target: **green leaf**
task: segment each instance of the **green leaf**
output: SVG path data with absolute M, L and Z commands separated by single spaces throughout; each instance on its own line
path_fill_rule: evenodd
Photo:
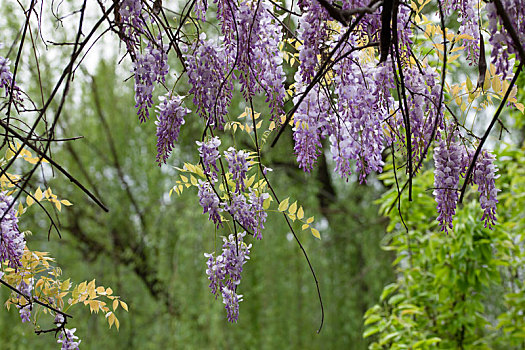
M 380 330 L 379 326 L 373 326 L 375 327 L 368 328 L 363 334 L 363 338 L 365 338 L 369 337 L 374 334 L 378 333 Z

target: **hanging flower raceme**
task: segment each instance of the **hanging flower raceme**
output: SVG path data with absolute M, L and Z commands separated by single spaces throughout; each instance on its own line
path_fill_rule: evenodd
M 452 220 L 455 214 L 458 197 L 458 187 L 460 175 L 464 168 L 464 153 L 461 147 L 456 141 L 453 135 L 448 143 L 444 140 L 440 141 L 438 146 L 434 151 L 435 170 L 434 173 L 434 189 L 433 193 L 437 202 L 438 220 L 443 231 L 446 233 L 453 228 Z
M 61 349 L 62 350 L 77 350 L 79 349 L 79 345 L 81 342 L 81 340 L 79 340 L 78 336 L 74 335 L 76 328 L 72 328 L 74 329 L 65 329 L 59 334 L 58 338 L 57 343 L 62 344 Z
M 497 74 L 502 73 L 504 77 L 511 75 L 514 62 L 509 56 L 513 54 L 519 57 L 518 51 L 510 35 L 503 25 L 503 21 L 498 14 L 495 4 L 492 2 L 487 2 L 486 6 L 489 23 L 488 28 L 490 34 L 489 43 L 493 46 L 491 51 L 492 63 L 495 65 Z M 521 45 L 525 47 L 525 6 L 521 1 L 511 0 L 500 0 L 509 20 L 511 25 L 517 33 Z
M 317 86 L 307 93 L 308 94 L 299 105 L 294 115 L 294 126 L 293 130 L 294 146 L 294 151 L 300 168 L 308 172 L 313 168 L 317 159 L 321 152 L 321 137 L 326 137 L 329 126 L 331 107 L 325 90 Z M 301 76 L 299 72 L 294 76 L 299 80 L 296 84 L 296 88 L 299 94 L 294 100 L 294 103 L 299 103 L 300 97 L 305 92 L 306 86 L 300 82 Z
M 220 206 L 220 201 L 217 195 L 213 190 L 209 182 L 205 181 L 199 180 L 198 191 L 199 203 L 203 208 L 203 213 L 209 213 L 209 220 L 213 221 L 216 225 L 218 227 L 222 222 L 220 214 L 223 210 Z
M 428 66 L 420 69 L 416 67 L 405 70 L 405 78 L 406 98 L 407 110 L 403 111 L 408 117 L 410 124 L 413 172 L 417 172 L 420 168 L 416 168 L 418 164 L 422 164 L 421 159 L 425 154 L 428 144 L 434 140 L 430 140 L 434 129 L 437 129 L 434 133 L 435 140 L 439 136 L 438 130 L 443 128 L 443 116 L 445 108 L 443 104 L 439 105 L 441 85 L 436 83 L 438 79 L 438 74 Z M 396 114 L 399 130 L 406 129 L 405 121 L 401 110 Z M 400 133 L 399 137 L 406 145 L 406 137 L 405 133 Z M 403 107 L 405 106 L 403 101 L 401 101 Z
M 359 63 L 359 56 L 348 47 L 339 54 L 346 56 L 334 66 L 336 93 L 338 97 L 337 110 L 337 118 L 334 122 L 334 131 L 330 138 L 331 144 L 331 152 L 336 163 L 336 171 L 344 178 L 348 178 L 351 173 L 351 160 L 356 162 L 360 182 L 365 181 L 367 175 L 373 171 L 380 172 L 383 166 L 382 153 L 384 146 L 384 133 L 381 124 L 388 114 L 382 103 L 383 99 L 390 97 L 385 95 L 385 87 L 377 84 L 376 77 L 383 74 L 384 66 L 375 67 L 375 63 Z
M 257 239 L 262 239 L 262 231 L 264 228 L 264 223 L 266 222 L 267 214 L 263 207 L 264 201 L 270 197 L 268 193 L 263 193 L 259 196 L 252 190 L 250 188 L 249 201 L 250 205 L 250 209 L 255 220 L 255 226 L 253 227 L 254 235 Z
M 32 309 L 32 303 L 24 297 L 18 294 L 18 303 L 16 306 L 19 310 L 19 312 L 22 322 L 30 322 L 31 315 Z M 33 277 L 27 277 L 27 273 L 21 273 L 21 279 L 20 283 L 17 287 L 18 290 L 26 296 L 31 296 L 33 291 L 34 279 Z
M 25 241 L 24 234 L 19 231 L 18 224 L 18 218 L 17 218 L 13 203 L 13 198 L 4 192 L 0 192 L 0 216 L 1 220 L 0 224 L 1 228 L 0 253 L 0 262 L 3 263 L 8 261 L 10 267 L 17 269 L 21 264 L 20 260 L 23 254 L 26 243 Z
M 233 84 L 228 74 L 231 61 L 223 46 L 219 44 L 216 40 L 206 40 L 206 35 L 202 33 L 192 51 L 185 54 L 189 84 L 192 86 L 189 92 L 194 95 L 193 102 L 197 108 L 197 113 L 208 120 L 208 124 L 216 128 L 222 129 L 225 122 L 224 118 L 228 113 L 228 109 L 232 98 Z
M 265 1 L 254 2 L 250 1 L 241 1 L 236 14 L 238 39 L 235 52 L 230 53 L 238 58 L 237 66 L 241 73 L 239 77 L 243 94 L 247 101 L 263 90 L 269 103 L 272 118 L 282 112 L 282 106 L 285 96 L 285 91 L 284 87 L 285 75 L 282 67 L 283 57 L 278 45 L 282 40 L 282 33 L 279 25 L 271 16 L 269 12 L 270 8 Z
M 208 258 L 206 274 L 211 282 L 209 286 L 212 293 L 217 297 L 219 293 L 223 298 L 223 302 L 227 311 L 227 317 L 229 322 L 237 322 L 239 314 L 239 302 L 242 301 L 242 296 L 236 293 L 237 287 L 241 281 L 241 274 L 243 270 L 243 266 L 249 259 L 250 250 L 252 245 L 242 242 L 247 232 L 237 233 L 237 240 L 233 233 L 223 239 L 222 253 L 215 259 L 213 254 L 203 254 Z
M 0 56 L 0 89 L 5 89 L 5 96 L 6 98 L 10 97 L 11 91 L 11 87 L 13 87 L 13 101 L 16 103 L 22 103 L 23 101 L 20 88 L 14 83 L 13 85 L 13 74 L 10 69 L 10 59 Z M 4 45 L 0 43 L 0 50 Z
M 153 104 L 153 93 L 156 83 L 164 83 L 169 69 L 167 62 L 167 53 L 168 45 L 161 45 L 160 41 L 155 44 L 148 42 L 143 54 L 138 54 L 136 60 L 133 64 L 133 69 L 135 80 L 135 99 L 136 103 L 135 107 L 138 108 L 137 113 L 141 122 L 145 122 L 149 117 L 149 109 Z
M 479 155 L 472 174 L 472 182 L 478 186 L 478 191 L 480 195 L 479 201 L 484 213 L 481 220 L 484 221 L 485 227 L 489 226 L 490 230 L 495 225 L 497 204 L 498 203 L 497 194 L 500 190 L 496 188 L 495 179 L 499 177 L 496 173 L 498 169 L 494 163 L 495 157 L 494 155 L 487 151 L 482 151 Z
M 478 14 L 479 10 L 479 1 L 475 0 L 450 0 L 443 5 L 444 13 L 447 17 L 452 12 L 458 13 L 458 17 L 457 21 L 461 24 L 458 31 L 461 34 L 467 57 L 471 64 L 476 63 L 479 57 L 479 49 L 480 35 L 479 18 Z
M 298 38 L 302 43 L 299 54 L 299 59 L 300 65 L 299 70 L 302 82 L 306 85 L 311 82 L 316 73 L 318 61 L 318 56 L 320 55 L 322 43 L 326 40 L 328 28 L 327 21 L 329 17 L 328 12 L 321 6 L 317 0 L 305 0 L 300 2 L 300 6 L 304 14 L 299 19 L 299 23 Z
M 232 180 L 236 183 L 235 192 L 239 193 L 245 190 L 245 185 L 246 175 L 249 169 L 248 158 L 247 160 L 248 155 L 244 150 L 238 151 L 235 148 L 231 147 L 227 151 L 223 152 L 228 163 L 229 169 L 232 175 Z
M 142 14 L 142 0 L 123 0 L 120 4 L 119 12 L 120 18 L 120 23 L 123 31 L 122 35 L 123 35 L 122 39 L 125 43 L 128 51 L 133 53 L 140 45 L 140 37 L 145 31 L 146 24 L 144 20 L 146 13 Z
M 192 111 L 183 106 L 181 97 L 170 93 L 159 98 L 161 102 L 157 107 L 157 120 L 155 123 L 157 126 L 157 155 L 156 159 L 159 165 L 165 163 L 171 152 L 174 145 L 178 138 L 181 126 L 185 123 L 184 116 Z
M 217 166 L 217 160 L 221 157 L 218 148 L 221 142 L 218 136 L 212 138 L 207 141 L 202 142 L 196 141 L 196 143 L 199 147 L 198 146 L 199 155 L 202 160 L 204 174 L 209 175 L 212 181 L 216 181 L 218 176 L 219 170 Z

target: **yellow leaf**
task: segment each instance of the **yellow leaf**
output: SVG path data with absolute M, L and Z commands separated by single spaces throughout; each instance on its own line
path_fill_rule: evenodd
M 269 207 L 272 200 L 273 200 L 272 197 L 269 197 L 265 199 L 263 203 L 263 209 L 267 210 Z
M 295 213 L 297 209 L 297 201 L 295 201 L 288 209 L 289 213 L 291 214 L 295 214 Z
M 501 88 L 501 82 L 498 76 L 494 76 L 492 80 L 492 86 L 495 92 L 500 92 Z
M 303 220 L 304 215 L 304 211 L 302 206 L 300 207 L 299 208 L 297 212 L 297 219 L 301 220 L 302 218 Z
M 27 206 L 30 206 L 34 204 L 34 199 L 32 197 L 28 196 L 27 195 L 26 202 Z
M 305 230 L 309 228 L 310 226 L 307 224 L 303 224 L 302 226 L 302 230 Z
M 96 288 L 97 295 L 98 294 L 103 294 L 101 295 L 105 294 L 105 288 L 102 286 L 100 286 Z
M 313 216 L 309 218 L 308 218 L 306 222 L 309 224 L 313 222 L 314 220 L 314 216 Z
M 281 202 L 278 208 L 279 211 L 281 212 L 285 211 L 288 207 L 289 203 L 289 198 L 287 198 Z
M 17 211 L 16 215 L 19 216 L 24 212 L 24 210 L 23 206 L 21 202 L 19 202 L 18 210 Z
M 113 292 L 111 288 L 107 288 L 106 290 L 106 294 L 109 295 L 111 295 Z
M 56 207 L 60 212 L 61 210 L 61 205 L 60 201 L 56 200 L 57 201 L 54 201 Z
M 321 239 L 320 234 L 318 230 L 314 228 L 311 228 L 311 232 L 313 236 L 319 239 Z
M 473 85 L 471 80 L 467 75 L 466 84 L 466 85 L 468 92 L 472 91 Z
M 294 214 L 288 214 L 288 217 L 293 221 L 295 221 L 296 217 Z
M 523 113 L 524 113 L 525 107 L 522 103 L 515 103 L 515 107 Z
M 116 318 L 114 314 L 111 312 L 109 312 L 106 314 L 106 318 L 107 317 L 110 328 L 111 328 L 114 323 Z
M 119 329 L 119 321 L 115 316 L 115 324 L 118 331 Z
M 126 311 L 128 311 L 128 306 L 124 301 L 120 301 L 121 307 Z
M 190 180 L 192 185 L 197 186 L 198 184 L 197 180 L 196 179 L 193 175 L 190 175 Z
M 115 299 L 113 302 L 113 310 L 116 310 L 117 309 L 119 304 L 118 299 Z
M 67 206 L 71 206 L 73 204 L 67 200 L 61 200 L 61 203 Z
M 38 187 L 34 194 L 35 199 L 39 201 L 41 201 L 43 197 L 43 194 L 40 188 L 41 187 Z
M 485 80 L 483 86 L 483 90 L 485 90 L 485 91 L 489 89 L 491 85 L 491 83 L 489 75 L 488 74 L 485 76 Z M 489 96 L 490 98 L 490 95 Z

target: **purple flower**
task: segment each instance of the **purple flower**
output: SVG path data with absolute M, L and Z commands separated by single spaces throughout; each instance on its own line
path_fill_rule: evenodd
M 333 131 L 330 137 L 332 156 L 336 163 L 336 171 L 344 178 L 348 179 L 351 173 L 351 165 L 355 160 L 360 182 L 364 182 L 371 171 L 381 172 L 383 164 L 382 157 L 385 141 L 384 131 L 381 123 L 388 114 L 388 105 L 394 104 L 388 90 L 393 85 L 385 65 L 378 66 L 373 62 L 358 64 L 359 60 L 358 54 L 349 47 L 341 51 L 342 58 L 334 67 L 335 79 L 335 93 L 338 97 L 337 112 L 333 122 Z M 352 42 L 357 39 L 350 37 Z
M 481 221 L 485 220 L 485 227 L 492 229 L 492 226 L 495 225 L 497 204 L 498 203 L 497 194 L 500 190 L 495 187 L 495 179 L 499 177 L 496 173 L 498 169 L 494 163 L 495 157 L 494 155 L 487 151 L 482 151 L 478 158 L 472 174 L 472 182 L 478 185 L 478 191 L 480 195 L 480 203 L 481 207 L 484 211 Z
M 270 197 L 268 193 L 262 193 L 259 197 L 255 192 L 250 189 L 249 200 L 250 205 L 250 209 L 255 220 L 255 225 L 253 228 L 254 232 L 254 236 L 258 239 L 262 239 L 262 229 L 264 229 L 264 223 L 266 222 L 267 214 L 263 207 L 263 204 L 266 199 Z
M 204 254 L 208 259 L 206 273 L 211 283 L 209 286 L 212 293 L 217 297 L 219 292 L 223 298 L 223 302 L 227 311 L 227 317 L 229 322 L 237 322 L 239 313 L 239 302 L 242 301 L 242 296 L 236 293 L 237 287 L 241 281 L 241 274 L 243 270 L 243 266 L 249 259 L 251 246 L 243 242 L 246 232 L 237 233 L 237 240 L 233 234 L 223 238 L 222 253 L 215 259 L 213 254 Z
M 220 216 L 220 212 L 224 211 L 220 206 L 220 200 L 216 194 L 213 190 L 209 182 L 205 181 L 199 180 L 198 191 L 199 203 L 204 209 L 203 213 L 209 213 L 209 220 L 213 221 L 218 227 L 222 222 Z
M 202 159 L 204 169 L 204 173 L 210 176 L 213 181 L 217 180 L 217 175 L 219 172 L 216 162 L 220 157 L 218 149 L 221 143 L 219 137 L 214 137 L 204 142 L 195 141 L 199 148 L 199 155 Z
M 225 207 L 235 220 L 247 230 L 254 230 L 257 225 L 257 222 L 252 209 L 251 205 L 247 203 L 245 195 L 241 193 L 234 193 L 231 200 L 231 204 Z
M 329 122 L 330 108 L 329 101 L 325 93 L 319 86 L 310 91 L 299 106 L 294 116 L 294 121 L 293 136 L 295 144 L 294 149 L 299 167 L 308 172 L 312 169 L 321 151 L 321 136 L 324 136 Z M 296 72 L 296 87 L 298 92 L 304 93 L 306 86 L 302 84 L 300 74 Z M 294 103 L 298 103 L 299 97 L 295 97 Z
M 121 27 L 122 25 L 123 37 L 122 39 L 125 43 L 128 51 L 133 53 L 136 48 L 140 46 L 140 37 L 145 31 L 146 24 L 142 16 L 142 0 L 122 0 L 119 10 Z
M 17 294 L 18 298 L 18 305 L 15 306 L 19 309 L 19 312 L 22 322 L 30 322 L 32 307 L 32 303 L 20 294 Z M 24 276 L 28 273 L 23 272 L 21 276 L 22 278 L 20 283 L 16 288 L 24 295 L 30 297 L 32 293 L 33 289 L 34 280 L 32 277 L 28 279 L 24 280 Z
M 437 202 L 438 220 L 443 231 L 446 233 L 453 228 L 452 220 L 456 210 L 456 206 L 458 199 L 458 187 L 460 174 L 463 170 L 464 166 L 464 155 L 461 146 L 456 143 L 454 135 L 448 144 L 445 140 L 441 140 L 438 146 L 434 151 L 435 170 L 434 187 L 433 193 Z
M 243 301 L 242 296 L 237 294 L 236 292 L 225 287 L 222 290 L 223 302 L 227 311 L 227 317 L 228 321 L 232 323 L 238 321 L 239 313 L 239 301 Z
M 156 159 L 159 165 L 165 163 L 171 152 L 174 145 L 178 138 L 181 126 L 185 123 L 184 116 L 191 111 L 182 105 L 181 97 L 175 95 L 167 94 L 166 96 L 162 96 L 159 98 L 161 102 L 157 108 L 158 113 L 156 122 L 157 128 L 157 155 Z
M 155 87 L 155 83 L 164 83 L 165 77 L 168 72 L 169 67 L 167 63 L 167 56 L 166 52 L 169 45 L 162 46 L 162 49 L 157 48 L 157 44 L 148 43 L 143 54 L 138 54 L 134 63 L 133 68 L 135 79 L 135 99 L 136 103 L 135 107 L 138 108 L 137 113 L 141 122 L 145 122 L 149 117 L 149 109 L 153 104 L 153 91 Z
M 2 218 L 0 223 L 1 229 L 0 252 L 0 262 L 4 262 L 9 261 L 9 267 L 16 268 L 21 266 L 20 260 L 23 254 L 26 243 L 24 237 L 23 233 L 20 232 L 18 226 L 18 219 L 16 216 L 12 197 L 7 195 L 5 192 L 0 192 L 0 218 Z M 11 206 L 12 206 L 8 212 L 7 209 Z
M 490 34 L 489 42 L 492 46 L 491 54 L 492 58 L 492 63 L 495 65 L 497 74 L 503 73 L 503 78 L 511 74 L 514 63 L 514 61 L 508 57 L 513 54 L 519 57 L 518 51 L 512 39 L 506 29 L 501 18 L 497 13 L 496 7 L 493 2 L 488 2 L 486 5 L 488 21 L 488 30 Z M 512 26 L 516 31 L 521 45 L 525 45 L 525 7 L 521 1 L 511 0 L 501 0 L 502 6 L 507 14 Z
M 230 147 L 224 154 L 228 163 L 229 169 L 232 175 L 232 178 L 236 185 L 235 190 L 236 193 L 239 193 L 245 189 L 245 185 L 244 182 L 246 178 L 246 174 L 249 169 L 247 158 L 247 153 L 242 150 L 240 151 L 234 150 L 236 148 Z
M 232 96 L 233 84 L 230 77 L 227 77 L 231 60 L 223 47 L 213 40 L 205 40 L 206 36 L 203 32 L 195 44 L 193 51 L 185 54 L 187 69 L 188 79 L 191 86 L 189 93 L 194 95 L 193 101 L 197 109 L 197 113 L 208 120 L 208 124 L 216 128 L 222 129 L 225 122 L 224 117 L 228 114 L 228 110 Z
M 64 329 L 64 331 L 60 333 L 58 338 L 57 343 L 62 344 L 61 350 L 78 350 L 81 340 L 77 340 L 79 339 L 74 333 L 76 330 L 76 328 L 72 329 Z
M 13 85 L 13 74 L 10 70 L 10 59 L 0 56 L 0 89 L 5 89 L 5 97 L 9 98 L 12 84 L 13 86 L 13 102 L 21 104 L 23 101 L 20 89 L 16 84 Z M 0 44 L 0 48 L 2 48 L 3 44 Z
M 213 254 L 209 254 L 205 253 L 204 256 L 208 258 L 207 262 L 207 266 L 206 273 L 210 282 L 209 286 L 211 290 L 212 294 L 214 294 L 217 298 L 217 292 L 223 289 L 223 282 L 225 278 L 226 274 L 225 265 L 223 262 L 224 258 L 222 254 L 217 257 L 217 259 L 214 258 Z

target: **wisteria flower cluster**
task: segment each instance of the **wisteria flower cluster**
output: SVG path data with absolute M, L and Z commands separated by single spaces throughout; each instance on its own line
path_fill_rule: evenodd
M 1 228 L 0 253 L 0 263 L 9 262 L 9 267 L 16 268 L 21 266 L 20 260 L 23 254 L 26 243 L 23 232 L 22 234 L 18 227 L 18 219 L 14 207 L 13 198 L 5 192 L 0 192 L 0 216 L 1 220 L 0 224 Z
M 79 345 L 81 342 L 81 340 L 79 340 L 78 336 L 74 335 L 76 328 L 72 328 L 74 329 L 65 329 L 59 334 L 58 338 L 57 343 L 62 344 L 61 349 L 62 350 L 77 350 L 79 349 Z
M 157 160 L 158 164 L 165 163 L 171 152 L 175 143 L 178 139 L 181 127 L 185 122 L 184 117 L 191 111 L 183 106 L 181 97 L 176 95 L 169 94 L 160 98 L 161 103 L 157 107 L 158 114 L 156 123 L 157 127 Z
M 247 232 L 242 232 L 237 234 L 237 238 L 233 233 L 223 239 L 222 253 L 215 258 L 213 253 L 209 254 L 204 254 L 208 259 L 206 273 L 210 282 L 209 286 L 212 292 L 216 297 L 220 294 L 223 298 L 223 302 L 227 311 L 227 317 L 229 322 L 237 322 L 239 314 L 239 302 L 243 300 L 241 295 L 237 294 L 237 288 L 241 281 L 241 274 L 243 270 L 243 265 L 250 259 L 249 255 L 252 244 L 247 245 L 243 240 Z
M 216 40 L 206 40 L 206 36 L 203 32 L 195 44 L 193 52 L 185 54 L 188 79 L 191 86 L 189 93 L 194 95 L 193 102 L 196 107 L 196 112 L 206 119 L 208 124 L 222 130 L 224 124 L 232 96 L 233 84 L 229 75 L 228 66 L 230 65 L 231 59 L 224 48 L 219 45 Z
M 460 145 L 456 143 L 455 138 L 452 138 L 447 146 L 446 140 L 441 140 L 438 147 L 434 150 L 435 172 L 434 191 L 433 193 L 437 202 L 438 220 L 444 232 L 446 233 L 453 228 L 452 220 L 456 210 L 456 206 L 458 199 L 458 187 L 460 175 L 463 169 L 463 153 Z
M 245 190 L 245 185 L 246 175 L 249 169 L 248 161 L 246 152 L 242 151 L 237 151 L 235 148 L 231 147 L 227 151 L 223 152 L 228 163 L 229 169 L 232 175 L 232 178 L 235 183 L 235 192 L 238 193 Z
M 434 151 L 435 171 L 434 189 L 433 193 L 437 202 L 438 220 L 443 231 L 446 233 L 453 229 L 452 219 L 455 214 L 459 192 L 458 186 L 461 177 L 466 177 L 466 171 L 473 159 L 474 150 L 464 148 L 457 141 L 457 136 L 452 135 L 449 141 L 441 140 L 438 146 Z M 478 185 L 478 191 L 480 195 L 480 205 L 484 213 L 481 220 L 491 229 L 495 225 L 496 217 L 497 194 L 499 191 L 495 185 L 495 179 L 499 176 L 496 174 L 498 169 L 494 163 L 495 157 L 489 152 L 483 149 L 474 165 L 471 181 L 474 184 Z
M 13 74 L 10 69 L 10 65 L 11 63 L 9 59 L 2 56 L 0 56 L 0 89 L 5 89 L 5 97 L 10 97 L 11 92 L 11 88 L 13 88 L 12 92 L 13 96 L 13 102 L 21 104 L 23 101 L 20 88 L 16 84 L 16 82 L 13 82 Z M 0 43 L 0 49 L 4 46 Z
M 120 18 L 120 23 L 122 27 L 122 39 L 125 43 L 128 51 L 132 53 L 140 46 L 140 37 L 145 31 L 146 24 L 144 19 L 147 14 L 142 12 L 143 6 L 141 0 L 123 0 L 120 4 L 119 12 Z
M 511 71 L 513 66 L 514 60 L 509 59 L 511 54 L 519 55 L 517 48 L 504 25 L 503 21 L 497 10 L 496 6 L 493 1 L 486 4 L 488 20 L 489 20 L 488 29 L 491 34 L 489 41 L 492 46 L 491 57 L 496 69 L 497 73 L 501 73 L 505 76 L 511 75 Z M 515 30 L 522 47 L 525 45 L 525 7 L 522 2 L 513 0 L 500 0 L 510 22 L 510 24 Z
M 158 43 L 148 42 L 143 54 L 138 54 L 135 61 L 133 70 L 135 79 L 135 99 L 136 103 L 135 107 L 138 108 L 137 113 L 141 122 L 145 122 L 149 117 L 149 109 L 153 104 L 153 92 L 156 83 L 164 83 L 169 69 L 167 62 L 167 53 L 168 45 L 161 45 L 160 40 Z
M 212 181 L 216 180 L 218 176 L 219 170 L 217 166 L 217 160 L 221 157 L 218 148 L 221 143 L 220 139 L 217 137 L 213 137 L 207 141 L 203 142 L 196 141 L 196 143 L 199 147 L 198 146 L 199 156 L 201 157 L 205 174 L 211 177 Z

